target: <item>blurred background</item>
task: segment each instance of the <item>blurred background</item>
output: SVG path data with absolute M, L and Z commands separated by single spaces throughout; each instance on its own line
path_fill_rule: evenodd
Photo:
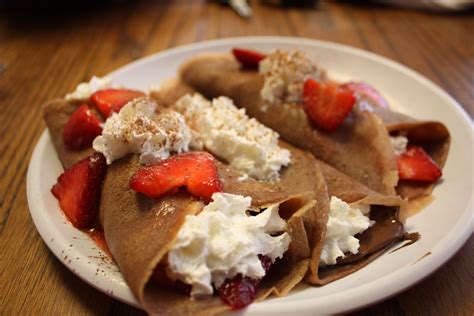
M 468 76 L 459 79 L 459 71 L 466 72 L 474 61 L 471 31 L 474 27 L 473 0 L 363 0 L 341 1 L 291 0 L 207 0 L 50 0 L 46 1 L 22 0 L 0 0 L 0 72 L 16 66 L 23 77 L 26 70 L 32 74 L 53 68 L 61 78 L 70 77 L 63 85 L 57 85 L 57 95 L 62 95 L 74 88 L 78 82 L 89 80 L 93 74 L 103 75 L 133 60 L 167 48 L 194 42 L 217 38 L 256 35 L 275 35 L 305 37 L 336 42 L 369 50 L 400 62 L 422 73 L 456 96 L 472 115 L 474 108 L 472 104 L 472 80 L 467 80 Z M 5 94 L 0 85 L 0 98 Z
M 341 2 L 349 2 L 361 4 L 367 4 L 374 3 L 431 10 L 446 11 L 456 11 L 469 9 L 473 5 L 473 0 L 354 0 L 350 1 L 338 0 Z M 76 0 L 65 1 L 57 0 L 38 1 L 30 0 L 0 0 L 0 8 L 7 9 L 50 8 L 88 6 L 100 4 L 115 3 L 133 2 L 133 0 L 82 0 L 84 1 Z M 287 7 L 293 6 L 302 7 L 313 7 L 320 2 L 331 2 L 331 0 L 326 1 L 314 0 L 213 0 L 223 4 L 228 4 L 234 7 L 241 7 L 259 1 L 262 3 Z M 332 2 L 338 1 L 334 0 Z

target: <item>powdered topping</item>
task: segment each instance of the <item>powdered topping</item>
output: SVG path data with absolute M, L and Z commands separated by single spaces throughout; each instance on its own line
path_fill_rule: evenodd
M 279 180 L 279 172 L 283 166 L 287 166 L 290 162 L 290 152 L 278 145 L 279 135 L 253 118 L 249 118 L 243 109 L 238 109 L 228 97 L 221 97 L 214 99 L 210 102 L 198 94 L 184 96 L 177 101 L 175 105 L 176 110 L 183 114 L 188 124 L 196 133 L 192 145 L 202 145 L 213 154 L 227 161 L 231 167 L 260 180 L 269 181 Z
M 300 51 L 287 51 L 277 50 L 259 63 L 259 71 L 265 78 L 264 86 L 261 91 L 261 96 L 263 100 L 269 103 L 279 103 L 283 102 L 294 103 L 299 103 L 303 101 L 303 85 L 305 80 L 309 78 L 319 79 L 321 75 L 316 67 L 305 53 Z
M 154 113 L 157 108 L 157 103 L 152 99 L 148 97 L 143 97 L 132 100 L 121 109 L 119 113 L 113 113 L 107 120 L 104 125 L 102 135 L 97 137 L 93 143 L 93 148 L 97 151 L 103 153 L 107 160 L 107 164 L 111 164 L 113 161 L 123 157 L 129 153 L 140 153 L 140 164 L 150 164 L 168 158 L 171 153 L 180 153 L 188 150 L 191 139 L 191 132 L 182 115 L 170 109 L 163 109 L 158 113 Z
M 168 262 L 172 277 L 192 286 L 191 296 L 211 295 L 213 291 L 213 284 L 217 288 L 227 279 L 232 278 L 238 274 L 254 279 L 260 279 L 265 275 L 265 271 L 260 260 L 259 255 L 267 256 L 273 263 L 277 258 L 281 258 L 288 248 L 291 240 L 289 234 L 284 232 L 287 223 L 278 215 L 278 204 L 272 205 L 255 216 L 248 216 L 247 212 L 251 204 L 251 198 L 238 195 L 223 193 L 216 193 L 212 195 L 213 201 L 209 204 L 197 215 L 188 215 L 168 256 Z
M 374 224 L 364 213 L 369 211 L 371 209 L 365 208 L 360 208 L 352 207 L 340 199 L 332 195 L 330 203 L 330 207 L 329 218 L 326 227 L 326 232 L 324 240 L 324 245 L 321 253 L 320 262 L 320 266 L 336 264 L 337 257 L 345 257 L 345 253 L 349 252 L 353 254 L 357 254 L 359 250 L 359 240 L 354 236 L 361 233 Z

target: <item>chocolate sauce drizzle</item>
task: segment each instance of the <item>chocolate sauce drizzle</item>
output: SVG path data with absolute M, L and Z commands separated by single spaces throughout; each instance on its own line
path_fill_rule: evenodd
M 408 242 L 389 252 L 390 253 L 392 253 L 403 248 L 412 244 L 419 240 L 421 237 L 421 235 L 419 233 L 415 232 L 413 233 L 405 233 L 404 240 L 404 241 L 408 240 Z
M 354 236 L 359 239 L 360 245 L 358 254 L 349 254 L 344 257 L 337 260 L 337 264 L 346 264 L 351 263 L 385 248 L 386 247 L 398 241 L 410 240 L 398 249 L 412 244 L 417 241 L 421 236 L 417 233 L 407 233 L 404 228 L 403 224 L 398 220 L 398 208 L 382 206 L 372 206 L 370 214 L 370 219 L 375 221 L 376 223 L 361 234 Z

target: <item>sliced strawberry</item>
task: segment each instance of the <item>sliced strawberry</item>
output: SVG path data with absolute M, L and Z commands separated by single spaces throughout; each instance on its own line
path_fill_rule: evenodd
M 95 152 L 94 154 L 80 161 L 64 172 L 58 179 L 56 184 L 52 187 L 51 191 L 55 197 L 59 200 L 60 207 L 70 222 L 77 228 L 90 228 L 93 224 L 96 218 L 98 210 L 102 184 L 106 170 L 106 161 L 104 155 Z
M 91 97 L 91 99 L 105 117 L 109 117 L 113 112 L 119 112 L 120 110 L 125 104 L 134 99 L 146 95 L 142 92 L 133 90 L 123 89 L 107 89 L 103 90 L 100 90 L 94 93 Z
M 257 51 L 250 50 L 246 49 L 234 48 L 232 52 L 234 56 L 244 67 L 253 68 L 258 68 L 259 64 L 259 62 L 267 57 L 266 55 Z
M 92 143 L 95 137 L 99 136 L 102 132 L 99 119 L 94 115 L 88 105 L 83 104 L 72 114 L 63 129 L 63 141 L 67 148 L 74 150 L 79 150 L 90 146 Z
M 399 173 L 399 178 L 403 180 L 407 180 L 425 182 L 434 183 L 443 175 L 440 169 L 437 165 L 421 147 L 415 146 L 410 146 L 407 151 L 398 157 L 397 162 Z
M 343 85 L 353 91 L 355 94 L 360 96 L 360 97 L 368 99 L 371 103 L 381 107 L 388 108 L 389 108 L 388 102 L 385 99 L 374 87 L 366 83 L 362 82 L 350 82 L 350 83 Z
M 332 82 L 320 83 L 313 79 L 307 79 L 304 84 L 304 88 L 303 92 L 304 96 L 304 108 L 312 122 L 322 129 L 329 131 L 333 131 L 339 127 L 352 108 L 355 102 L 355 98 L 351 90 Z
M 247 306 L 253 302 L 255 298 L 257 282 L 247 277 L 242 277 L 240 274 L 235 277 L 231 279 L 225 280 L 223 284 L 219 287 L 218 291 L 221 298 L 224 303 L 228 305 L 235 310 L 243 308 Z
M 194 196 L 202 198 L 206 201 L 210 201 L 213 193 L 222 191 L 222 186 L 218 176 L 214 158 L 212 155 L 206 152 L 190 152 L 177 155 L 155 164 L 141 168 L 133 175 L 130 181 L 130 187 L 134 190 L 154 199 L 164 194 L 173 192 L 182 186 L 186 186 L 187 191 Z

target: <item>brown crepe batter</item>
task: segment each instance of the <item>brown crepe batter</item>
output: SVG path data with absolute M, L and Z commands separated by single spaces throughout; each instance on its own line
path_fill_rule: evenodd
M 422 146 L 438 165 L 441 169 L 446 161 L 450 143 L 450 135 L 446 127 L 441 122 L 419 121 L 376 104 L 369 98 L 362 99 L 336 131 L 328 134 L 315 128 L 308 119 L 301 105 L 284 103 L 276 105 L 267 104 L 261 99 L 260 92 L 265 79 L 255 70 L 241 68 L 239 63 L 229 54 L 202 54 L 191 59 L 182 65 L 180 73 L 182 80 L 209 98 L 224 95 L 232 98 L 237 106 L 246 108 L 248 114 L 276 131 L 291 144 L 310 151 L 318 158 L 330 164 L 375 191 L 387 194 L 395 194 L 394 187 L 399 195 L 410 199 L 431 194 L 434 185 L 404 181 L 398 181 L 396 164 L 388 133 L 404 135 L 409 139 L 410 144 Z
M 250 179 L 238 182 L 240 175 L 224 164 L 219 164 L 219 174 L 226 192 L 251 196 L 257 209 L 274 202 L 281 202 L 281 216 L 287 219 L 293 242 L 284 258 L 273 267 L 260 285 L 257 300 L 261 300 L 271 294 L 285 295 L 306 276 L 306 280 L 315 284 L 324 284 L 342 277 L 359 269 L 380 255 L 385 248 L 396 240 L 405 239 L 407 235 L 398 219 L 398 210 L 405 205 L 399 197 L 380 194 L 373 191 L 307 153 L 281 142 L 292 154 L 292 165 L 283 169 L 280 182 L 266 184 Z M 229 310 L 216 296 L 203 300 L 191 300 L 189 296 L 163 289 L 149 281 L 154 269 L 172 243 L 187 214 L 196 214 L 203 206 L 202 202 L 182 193 L 160 199 L 148 199 L 130 190 L 128 184 L 130 176 L 138 167 L 136 156 L 130 155 L 110 165 L 105 181 L 100 213 L 107 243 L 129 286 L 149 313 L 211 313 Z M 352 257 L 348 256 L 337 265 L 319 268 L 319 259 L 328 216 L 329 198 L 334 194 L 349 203 L 355 202 L 372 206 L 371 216 L 376 220 L 376 224 L 361 234 L 361 254 Z M 72 152 L 62 146 L 62 130 L 69 116 L 82 102 L 67 102 L 62 100 L 49 103 L 45 106 L 45 118 L 55 146 L 64 166 L 69 166 L 90 154 L 91 148 L 78 152 Z M 153 96 L 169 106 L 183 94 L 193 90 L 189 87 L 176 81 L 168 86 L 179 85 L 180 89 L 163 90 Z

